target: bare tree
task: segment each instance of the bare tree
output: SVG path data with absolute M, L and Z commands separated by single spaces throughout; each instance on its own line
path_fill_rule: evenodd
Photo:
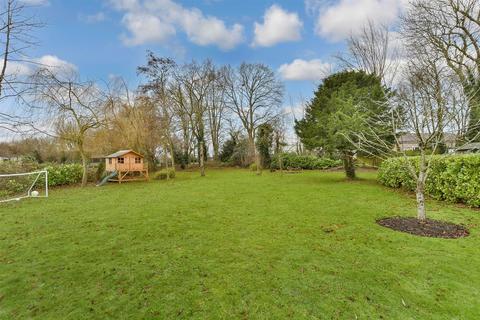
M 367 24 L 361 29 L 359 33 L 351 34 L 347 40 L 347 46 L 348 50 L 346 54 L 342 55 L 337 55 L 337 57 L 347 68 L 364 71 L 368 74 L 372 74 L 381 79 L 383 84 L 390 85 L 394 80 L 399 64 L 399 49 L 395 46 L 387 25 L 379 24 L 369 20 Z
M 205 162 L 207 154 L 206 133 L 207 100 L 208 93 L 215 80 L 215 74 L 213 71 L 213 64 L 208 60 L 201 64 L 194 62 L 182 66 L 175 74 L 175 82 L 173 86 L 173 98 L 177 106 L 176 108 L 181 110 L 182 114 L 188 117 L 188 121 L 192 133 L 195 138 L 197 145 L 197 157 L 199 161 L 201 176 L 205 176 Z
M 25 85 L 24 71 L 29 67 L 28 64 L 33 62 L 27 58 L 27 49 L 35 44 L 35 39 L 32 34 L 34 30 L 42 26 L 42 24 L 38 22 L 31 16 L 27 14 L 27 8 L 22 1 L 14 0 L 5 0 L 0 6 L 0 101 L 11 98 L 21 98 L 21 94 L 25 91 Z M 12 112 L 8 111 L 6 112 L 0 112 L 0 128 L 10 130 L 14 130 L 18 127 L 24 127 L 28 122 Z
M 67 142 L 73 144 L 81 156 L 83 168 L 82 186 L 87 185 L 87 173 L 88 157 L 85 142 L 88 133 L 95 129 L 100 127 L 104 122 L 102 110 L 105 104 L 104 96 L 95 83 L 91 82 L 79 82 L 77 74 L 55 73 L 46 67 L 37 71 L 32 77 L 35 84 L 32 90 L 37 111 L 42 115 L 46 116 L 45 120 L 49 122 L 49 125 L 53 125 L 54 135 Z
M 224 67 L 219 69 L 214 68 L 212 71 L 214 80 L 208 91 L 206 99 L 209 129 L 213 151 L 213 158 L 217 161 L 219 160 L 221 137 L 224 119 L 226 115 L 226 101 L 225 97 L 226 89 L 226 81 L 227 69 Z
M 480 129 L 478 122 L 480 115 L 480 3 L 476 0 L 415 0 L 410 3 L 410 8 L 403 19 L 403 31 L 409 42 L 437 53 L 443 58 L 444 62 L 458 77 L 466 93 L 470 98 L 470 108 L 469 125 L 465 139 L 471 139 L 479 134 Z
M 147 65 L 138 68 L 138 73 L 141 74 L 146 75 L 149 80 L 147 84 L 140 86 L 140 89 L 143 93 L 152 95 L 151 100 L 154 101 L 157 107 L 158 118 L 161 122 L 160 126 L 162 135 L 163 146 L 165 157 L 165 164 L 168 170 L 168 153 L 170 153 L 170 157 L 172 168 L 175 169 L 174 154 L 173 131 L 174 133 L 174 113 L 173 102 L 169 86 L 177 66 L 173 60 L 168 58 L 160 58 L 156 56 L 151 52 L 148 52 L 147 59 Z M 169 179 L 169 175 L 167 173 L 167 179 Z
M 277 78 L 272 70 L 264 64 L 252 64 L 242 63 L 238 69 L 230 69 L 228 73 L 226 94 L 228 106 L 238 118 L 247 134 L 250 152 L 250 158 L 255 160 L 257 164 L 257 173 L 260 173 L 260 162 L 255 149 L 255 137 L 256 131 L 259 125 L 270 122 L 278 116 L 279 112 L 279 108 L 283 98 L 283 85 Z
M 177 127 L 179 127 L 181 132 L 182 142 L 182 167 L 190 164 L 191 153 L 192 149 L 192 136 L 191 127 L 192 111 L 188 104 L 187 105 L 187 100 L 183 90 L 183 87 L 177 76 L 175 81 L 171 84 L 169 89 L 172 101 L 172 109 L 175 115 L 175 119 L 174 119 L 177 123 Z

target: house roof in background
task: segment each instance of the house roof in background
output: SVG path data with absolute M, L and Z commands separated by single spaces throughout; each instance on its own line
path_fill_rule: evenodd
M 418 139 L 416 134 L 414 133 L 406 133 L 399 137 L 399 142 L 402 143 L 418 143 Z M 455 134 L 449 133 L 444 133 L 444 136 L 445 142 L 449 143 L 450 142 L 455 142 L 457 137 Z M 426 134 L 422 134 L 423 137 L 427 137 L 430 135 Z
M 457 147 L 457 151 L 463 151 L 476 150 L 480 150 L 480 142 L 476 142 L 478 143 L 469 143 L 462 146 L 458 148 Z

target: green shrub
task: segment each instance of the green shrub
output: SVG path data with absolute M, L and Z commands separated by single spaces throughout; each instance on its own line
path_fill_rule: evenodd
M 22 177 L 8 178 L 4 178 L 0 179 L 0 198 L 10 196 L 21 193 L 26 193 L 27 190 L 31 184 L 31 180 L 30 182 L 26 177 L 20 176 Z
M 322 158 L 314 156 L 304 155 L 298 155 L 294 153 L 285 153 L 281 155 L 282 159 L 283 168 L 294 168 L 310 170 L 326 169 L 342 165 L 342 161 L 326 158 Z M 280 156 L 276 155 L 272 160 L 271 169 L 280 169 Z
M 79 164 L 51 164 L 44 168 L 48 171 L 49 186 L 60 186 L 67 185 L 76 184 L 81 182 L 83 173 L 83 167 Z
M 158 171 L 154 173 L 153 178 L 156 180 L 166 180 L 168 176 L 171 179 L 175 178 L 176 172 L 175 174 L 175 170 L 171 169 L 167 169 L 169 170 L 164 170 Z
M 82 166 L 78 164 L 50 164 L 47 166 L 42 167 L 36 163 L 29 161 L 25 162 L 24 160 L 16 162 L 6 162 L 1 164 L 0 168 L 0 172 L 5 173 L 24 173 L 42 170 L 47 170 L 48 172 L 49 186 L 59 186 L 80 183 L 82 176 Z M 25 194 L 32 184 L 35 177 L 35 175 L 31 175 L 27 176 L 20 176 L 0 179 L 0 197 L 11 196 L 17 194 Z M 43 187 L 44 181 L 42 177 L 37 183 L 37 186 Z
M 426 183 L 426 193 L 434 199 L 467 204 L 474 207 L 480 207 L 480 155 L 457 155 L 453 156 L 433 156 L 428 177 Z M 409 172 L 407 160 L 418 169 L 419 157 L 412 157 L 406 158 L 402 157 L 400 158 L 392 158 L 383 162 L 379 170 L 378 179 L 383 185 L 394 188 L 403 188 L 410 191 L 414 191 L 416 187 L 416 181 Z
M 100 181 L 105 175 L 105 161 L 101 161 L 100 163 L 95 166 L 92 166 L 93 170 L 95 170 L 94 174 L 93 172 L 93 177 L 94 177 L 92 181 Z
M 29 158 L 22 158 L 24 159 L 18 161 L 14 160 L 10 161 L 1 161 L 0 164 L 0 173 L 4 174 L 19 173 L 24 173 L 36 171 L 40 169 L 40 165 L 36 162 Z
M 79 164 L 50 164 L 41 166 L 37 163 L 27 160 L 28 161 L 23 160 L 21 161 L 9 161 L 1 163 L 0 168 L 0 173 L 24 173 L 42 170 L 47 170 L 48 172 L 49 186 L 58 186 L 74 184 L 81 182 L 82 174 L 82 166 Z M 31 176 L 21 176 L 13 179 L 3 179 L 0 182 L 0 189 L 6 190 L 5 194 L 14 194 L 20 192 L 26 191 L 31 184 Z
M 254 172 L 257 171 L 258 167 L 256 163 L 253 163 L 249 165 L 249 169 Z

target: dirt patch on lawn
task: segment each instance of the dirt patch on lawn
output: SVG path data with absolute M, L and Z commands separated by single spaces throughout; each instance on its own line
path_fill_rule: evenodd
M 435 220 L 429 219 L 422 221 L 412 217 L 390 217 L 377 220 L 377 223 L 382 226 L 398 231 L 404 232 L 415 235 L 426 237 L 445 238 L 454 239 L 468 236 L 469 232 L 467 228 L 461 225 Z

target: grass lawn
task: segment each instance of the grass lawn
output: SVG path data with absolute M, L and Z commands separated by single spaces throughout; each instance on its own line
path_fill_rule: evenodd
M 430 217 L 468 225 L 471 230 L 471 237 L 454 240 L 422 238 L 389 230 L 374 224 L 377 218 L 394 215 L 415 215 L 415 202 L 413 198 L 377 185 L 372 173 L 361 174 L 362 181 L 346 182 L 342 173 L 305 172 L 297 175 L 263 174 L 260 178 L 247 170 L 210 170 L 204 179 L 196 173 L 178 173 L 175 181 L 153 181 L 148 183 L 112 184 L 105 187 L 71 188 L 53 190 L 49 199 L 32 199 L 0 206 L 0 319 L 379 319 L 477 319 L 480 314 L 480 212 L 435 202 L 428 202 Z

